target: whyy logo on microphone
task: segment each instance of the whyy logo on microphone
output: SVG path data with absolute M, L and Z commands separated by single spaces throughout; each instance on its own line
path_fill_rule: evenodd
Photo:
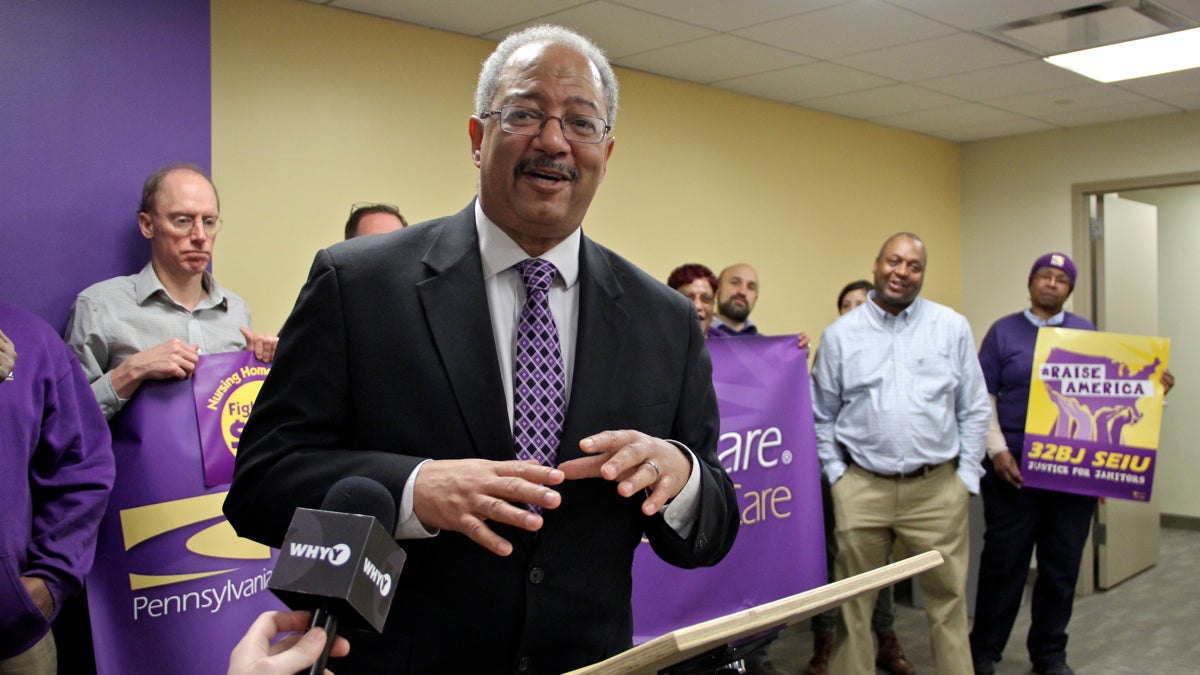
M 340 543 L 331 547 L 293 542 L 290 545 L 289 552 L 291 556 L 316 560 L 324 560 L 334 566 L 340 566 L 350 559 L 351 551 L 348 545 Z

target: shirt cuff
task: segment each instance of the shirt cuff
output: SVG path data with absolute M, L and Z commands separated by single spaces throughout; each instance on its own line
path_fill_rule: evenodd
M 696 456 L 687 446 L 677 441 L 668 440 L 666 441 L 678 448 L 688 456 L 692 468 L 688 480 L 683 488 L 661 511 L 664 521 L 682 538 L 686 538 L 690 535 L 698 517 L 700 485 L 700 473 Z
M 404 486 L 402 496 L 397 515 L 397 524 L 394 534 L 395 540 L 412 539 L 425 539 L 434 537 L 439 533 L 440 529 L 431 530 L 425 527 L 416 516 L 414 510 L 414 500 L 415 482 L 422 466 L 430 460 L 424 460 L 410 474 Z
M 961 467 L 957 470 L 957 474 L 964 483 L 971 495 L 975 495 L 979 494 L 980 488 L 980 478 L 978 474 L 967 468 Z
M 111 373 L 106 372 L 92 384 L 92 389 L 95 394 L 103 415 L 109 420 L 125 406 L 129 399 L 121 399 L 116 392 L 111 380 Z
M 848 467 L 846 463 L 841 461 L 837 461 L 829 463 L 821 468 L 829 485 L 832 486 L 846 471 Z

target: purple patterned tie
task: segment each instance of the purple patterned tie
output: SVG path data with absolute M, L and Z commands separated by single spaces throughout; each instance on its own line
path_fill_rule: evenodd
M 565 407 L 565 373 L 557 328 L 548 305 L 547 292 L 558 271 L 551 262 L 531 257 L 515 265 L 526 286 L 526 300 L 521 312 L 518 328 L 513 387 L 514 420 L 513 429 L 515 450 L 519 459 L 534 459 L 546 466 L 554 466 L 557 447 L 561 437 Z

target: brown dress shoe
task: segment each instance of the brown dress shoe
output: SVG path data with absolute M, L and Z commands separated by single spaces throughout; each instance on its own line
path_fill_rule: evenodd
M 889 632 L 877 634 L 879 644 L 876 661 L 877 665 L 893 675 L 916 675 L 916 669 L 907 659 L 895 633 L 890 631 Z
M 834 644 L 835 636 L 834 632 L 816 632 L 814 636 L 813 652 L 806 675 L 828 675 L 828 662 L 831 655 Z

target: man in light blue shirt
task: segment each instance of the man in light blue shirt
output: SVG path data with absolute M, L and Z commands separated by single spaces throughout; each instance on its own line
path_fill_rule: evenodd
M 919 298 L 926 262 L 925 246 L 915 234 L 899 233 L 887 239 L 874 262 L 874 288 L 867 302 L 837 320 L 823 335 L 813 370 L 813 399 L 821 469 L 831 484 L 839 550 L 834 572 L 838 580 L 882 566 L 897 538 L 911 554 L 939 550 L 946 562 L 918 578 L 928 617 L 937 673 L 970 673 L 972 666 L 967 627 L 965 588 L 968 559 L 967 499 L 979 489 L 990 409 L 970 327 L 964 317 L 942 305 Z M 829 672 L 872 673 L 874 652 L 869 619 L 875 596 L 867 593 L 843 605 L 841 629 Z

